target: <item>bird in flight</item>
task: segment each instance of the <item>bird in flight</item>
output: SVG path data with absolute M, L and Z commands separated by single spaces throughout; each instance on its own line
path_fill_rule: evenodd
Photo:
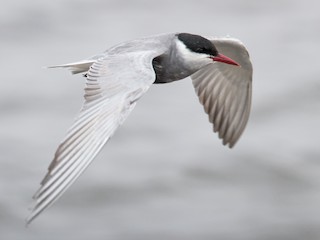
M 245 47 L 239 40 L 231 38 L 205 38 L 201 36 L 187 33 L 171 33 L 147 37 L 120 43 L 100 54 L 79 62 L 54 66 L 69 69 L 73 74 L 84 73 L 86 80 L 84 97 L 85 101 L 79 114 L 56 151 L 53 159 L 39 189 L 34 196 L 35 204 L 27 220 L 27 224 L 33 220 L 44 210 L 54 203 L 70 186 L 89 165 L 101 149 L 128 116 L 135 106 L 137 101 L 149 88 L 153 84 L 169 83 L 183 79 L 190 76 L 198 98 L 213 125 L 213 130 L 218 133 L 224 144 L 232 148 L 243 132 L 249 117 L 251 102 L 252 76 L 252 66 L 248 52 Z

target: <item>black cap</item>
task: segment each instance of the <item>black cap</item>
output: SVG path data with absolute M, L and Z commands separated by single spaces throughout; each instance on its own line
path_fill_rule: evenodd
M 217 49 L 211 41 L 205 38 L 198 35 L 195 35 L 187 33 L 181 33 L 177 34 L 178 39 L 184 43 L 188 49 L 194 52 L 207 54 L 212 56 L 216 56 L 218 53 Z

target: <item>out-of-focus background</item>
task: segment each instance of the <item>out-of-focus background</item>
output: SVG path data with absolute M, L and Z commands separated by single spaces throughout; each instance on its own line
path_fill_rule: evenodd
M 284 0 L 260 1 L 241 0 L 233 1 L 200 0 L 196 1 L 105 0 L 81 1 L 77 0 L 33 1 L 11 0 L 0 3 L 0 51 L 1 73 L 0 98 L 0 239 L 44 240 L 63 239 L 112 239 L 121 240 L 142 239 L 267 240 L 271 239 L 284 240 L 320 240 L 320 150 L 319 146 L 320 98 L 320 4 L 318 0 L 293 1 Z M 80 60 L 101 52 L 119 42 L 153 34 L 179 31 L 201 34 L 207 36 L 231 36 L 241 39 L 249 50 L 254 67 L 253 100 L 251 116 L 246 131 L 233 150 L 223 147 L 217 135 L 213 133 L 189 79 L 171 84 L 153 86 L 139 102 L 138 106 L 91 166 L 54 206 L 43 214 L 28 228 L 24 228 L 24 221 L 32 204 L 31 197 L 37 188 L 53 156 L 55 149 L 81 107 L 84 81 L 80 75 L 72 76 L 66 70 L 43 69 L 44 66 Z

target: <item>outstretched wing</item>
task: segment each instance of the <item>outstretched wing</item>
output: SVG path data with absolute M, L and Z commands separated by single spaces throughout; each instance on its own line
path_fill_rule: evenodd
M 239 40 L 228 38 L 216 39 L 211 40 L 219 52 L 234 60 L 240 64 L 240 67 L 217 62 L 208 65 L 195 73 L 191 76 L 193 84 L 200 101 L 209 117 L 209 121 L 213 124 L 213 131 L 219 133 L 219 138 L 223 139 L 223 145 L 228 144 L 231 149 L 234 145 L 241 135 L 247 123 L 250 111 L 251 103 L 252 79 L 252 65 L 250 61 L 248 52 L 243 44 Z
M 31 214 L 27 220 L 28 224 L 44 210 L 56 201 L 79 176 L 92 161 L 104 145 L 110 138 L 118 127 L 124 121 L 135 106 L 136 102 L 155 80 L 155 74 L 152 64 L 152 59 L 160 54 L 158 51 L 141 51 L 124 54 L 112 55 L 107 55 L 93 63 L 88 72 L 85 91 L 85 102 L 79 115 L 56 151 L 54 158 L 49 167 L 47 174 L 41 183 L 41 187 L 34 196 L 36 202 Z

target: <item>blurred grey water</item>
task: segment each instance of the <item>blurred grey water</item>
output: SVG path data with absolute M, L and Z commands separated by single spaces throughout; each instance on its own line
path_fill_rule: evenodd
M 320 151 L 319 147 L 320 97 L 319 67 L 320 39 L 319 0 L 296 1 L 278 0 L 260 2 L 247 0 L 231 1 L 200 0 L 196 1 L 148 1 L 82 0 L 30 1 L 12 0 L 3 2 L 0 9 L 0 47 L 1 75 L 0 100 L 1 123 L 0 134 L 0 239 L 115 239 L 119 240 L 136 239 L 177 239 L 280 240 L 295 239 L 320 240 Z M 229 35 L 241 39 L 249 49 L 254 66 L 253 105 L 250 121 L 244 134 L 233 150 L 224 147 L 213 133 L 193 90 L 190 79 L 168 85 L 154 86 L 141 100 L 132 114 L 86 172 L 56 204 L 42 215 L 28 228 L 23 227 L 32 196 L 45 172 L 56 148 L 81 106 L 84 80 L 81 76 L 71 76 L 67 71 L 42 69 L 43 66 L 79 60 L 100 52 L 119 42 L 147 35 L 180 31 L 216 36 Z

